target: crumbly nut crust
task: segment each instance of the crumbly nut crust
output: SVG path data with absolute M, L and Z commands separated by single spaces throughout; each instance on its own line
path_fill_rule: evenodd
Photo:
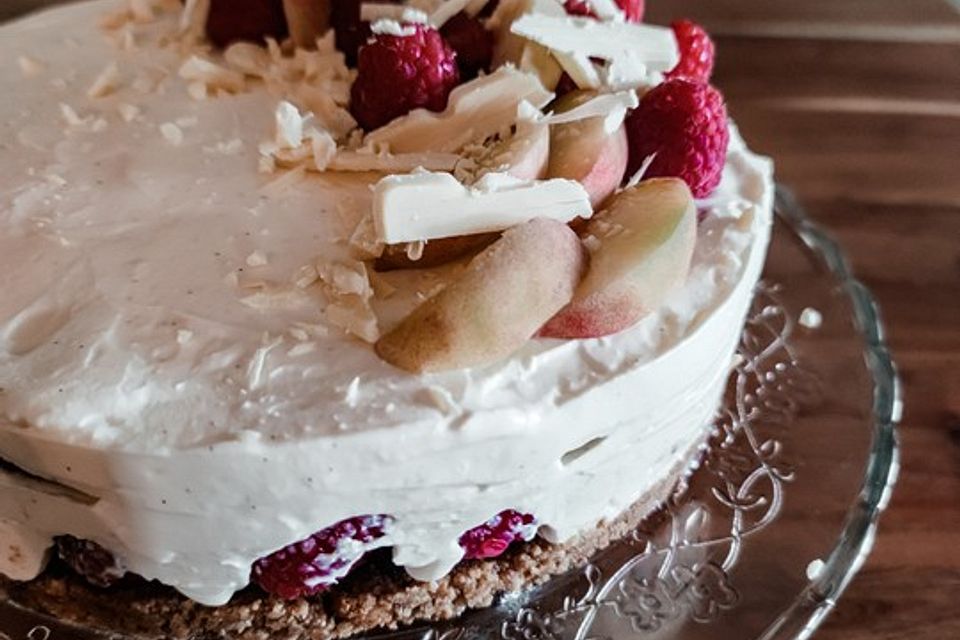
M 513 548 L 497 559 L 463 562 L 444 578 L 431 584 L 414 581 L 390 562 L 388 551 L 382 550 L 331 591 L 318 597 L 287 602 L 266 596 L 252 588 L 237 594 L 229 604 L 215 608 L 201 606 L 164 587 L 130 579 L 108 591 L 93 588 L 74 575 L 52 569 L 30 583 L 17 583 L 0 578 L 0 594 L 37 611 L 43 611 L 64 620 L 106 630 L 174 640 L 226 638 L 233 640 L 339 640 L 373 629 L 394 629 L 417 622 L 445 620 L 457 617 L 467 610 L 491 606 L 499 594 L 530 588 L 587 563 L 591 555 L 635 531 L 643 522 L 654 518 L 668 499 L 685 491 L 687 464 L 678 465 L 665 479 L 615 519 L 567 543 L 555 545 L 541 539 Z M 699 444 L 689 452 L 692 460 L 701 448 Z

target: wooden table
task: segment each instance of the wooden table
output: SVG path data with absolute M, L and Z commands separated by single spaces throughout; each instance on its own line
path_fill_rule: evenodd
M 902 426 L 903 470 L 872 557 L 817 638 L 821 640 L 960 639 L 960 10 L 946 0 L 648 0 L 651 21 L 662 22 L 685 15 L 704 23 L 716 36 L 720 52 L 716 82 L 726 93 L 732 112 L 751 146 L 776 158 L 779 180 L 795 189 L 806 208 L 842 242 L 858 273 L 878 297 L 886 317 L 890 341 L 905 384 L 906 410 Z M 38 0 L 1 0 L 0 15 L 34 4 Z
M 687 15 L 705 24 L 716 36 L 719 52 L 716 84 L 725 92 L 732 113 L 750 145 L 776 159 L 778 179 L 793 188 L 810 213 L 842 242 L 859 276 L 876 293 L 884 312 L 889 340 L 905 385 L 905 412 L 901 431 L 903 467 L 892 504 L 882 522 L 875 551 L 817 640 L 960 639 L 960 9 L 945 0 L 648 0 L 651 21 L 661 22 Z

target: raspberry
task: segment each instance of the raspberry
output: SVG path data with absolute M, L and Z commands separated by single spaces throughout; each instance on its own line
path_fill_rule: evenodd
M 60 558 L 75 572 L 86 579 L 92 585 L 104 588 L 111 586 L 116 583 L 126 575 L 126 570 L 115 558 L 111 553 L 95 542 L 80 539 L 67 535 L 56 537 L 57 551 Z
M 642 22 L 644 14 L 644 0 L 616 0 L 616 3 L 623 11 L 628 22 Z M 564 6 L 568 14 L 581 16 L 596 17 L 587 0 L 566 0 Z
M 683 79 L 673 79 L 665 82 L 648 92 L 626 122 L 630 145 L 629 175 L 635 174 L 647 156 L 656 155 L 644 177 L 679 177 L 686 181 L 695 197 L 701 198 L 709 195 L 720 182 L 729 140 L 726 110 L 723 97 L 718 90 L 709 85 L 691 82 Z
M 457 54 L 458 65 L 463 79 L 471 79 L 477 76 L 479 72 L 488 70 L 492 60 L 493 52 L 493 35 L 484 27 L 482 22 L 476 18 L 472 18 L 461 12 L 456 15 L 444 24 L 440 33 Z
M 234 42 L 241 41 L 261 42 L 267 37 L 273 37 L 280 41 L 287 36 L 287 27 L 282 0 L 211 0 L 206 26 L 206 32 L 209 39 L 215 46 L 223 48 Z
M 680 52 L 680 61 L 675 68 L 666 74 L 667 79 L 683 78 L 691 81 L 705 83 L 709 82 L 714 67 L 715 53 L 715 45 L 704 28 L 690 20 L 679 20 L 671 24 L 677 40 Z
M 500 556 L 512 543 L 520 540 L 527 541 L 531 540 L 536 534 L 538 526 L 535 517 L 529 514 L 522 514 L 513 510 L 506 510 L 495 516 L 485 523 L 466 532 L 459 538 L 459 543 L 465 552 L 464 559 L 485 559 Z
M 386 124 L 395 118 L 421 107 L 440 112 L 446 107 L 449 93 L 460 82 L 456 52 L 446 43 L 438 31 L 425 25 L 406 25 L 414 31 L 411 35 L 401 36 L 383 34 L 377 35 L 359 50 L 358 75 L 351 92 L 351 112 L 361 126 L 368 131 Z
M 347 519 L 320 531 L 297 543 L 288 546 L 255 562 L 252 572 L 252 579 L 267 592 L 287 600 L 313 595 L 323 591 L 348 574 L 365 553 L 375 547 L 372 543 L 384 536 L 392 520 L 388 515 L 373 515 Z

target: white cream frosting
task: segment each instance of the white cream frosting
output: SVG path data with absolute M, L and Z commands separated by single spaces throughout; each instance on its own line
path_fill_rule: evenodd
M 630 330 L 610 338 L 581 341 L 534 340 L 509 360 L 484 368 L 422 376 L 406 374 L 377 359 L 370 346 L 324 321 L 324 298 L 308 289 L 285 287 L 304 264 L 348 257 L 345 241 L 370 203 L 369 176 L 306 175 L 279 185 L 257 171 L 259 142 L 269 137 L 276 97 L 263 90 L 194 101 L 176 75 L 180 57 L 147 45 L 120 53 L 95 26 L 113 0 L 99 0 L 52 11 L 0 29 L 0 84 L 9 95 L 0 108 L 0 457 L 72 491 L 0 472 L 0 572 L 20 580 L 37 574 L 52 537 L 67 533 L 98 542 L 118 555 L 131 571 L 169 585 L 204 604 L 222 604 L 247 583 L 253 560 L 352 515 L 387 513 L 396 519 L 382 544 L 394 547 L 394 560 L 420 579 L 438 578 L 460 560 L 459 534 L 507 508 L 536 514 L 547 536 L 560 542 L 620 512 L 661 479 L 703 435 L 718 402 L 768 242 L 772 207 L 771 163 L 748 151 L 735 133 L 723 181 L 699 234 L 691 276 L 663 308 Z M 388 277 L 399 293 L 375 305 L 385 327 L 397 320 L 438 282 L 432 277 L 401 272 Z M 91 99 L 86 92 L 111 61 L 118 64 L 109 95 Z M 243 302 L 250 282 L 272 283 L 269 309 Z M 157 80 L 157 90 L 144 93 L 134 79 L 146 73 Z M 19 58 L 37 60 L 37 73 L 24 74 Z

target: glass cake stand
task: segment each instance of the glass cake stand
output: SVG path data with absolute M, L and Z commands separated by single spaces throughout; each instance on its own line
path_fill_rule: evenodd
M 526 593 L 504 596 L 496 607 L 467 613 L 458 620 L 367 636 L 379 640 L 587 640 L 670 639 L 790 640 L 809 638 L 836 603 L 872 548 L 877 522 L 888 501 L 899 467 L 895 427 L 901 412 L 900 390 L 874 301 L 865 287 L 854 279 L 839 246 L 811 222 L 788 191 L 778 191 L 776 224 L 769 257 L 741 343 L 739 363 L 732 374 L 713 445 L 684 494 L 667 505 L 659 517 L 593 558 L 591 564 Z M 0 640 L 134 640 L 126 636 L 80 628 L 0 600 Z

